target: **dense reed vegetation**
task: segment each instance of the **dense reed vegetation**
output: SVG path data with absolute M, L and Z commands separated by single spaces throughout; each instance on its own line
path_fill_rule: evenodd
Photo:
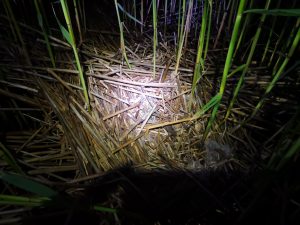
M 114 169 L 127 165 L 152 171 L 171 171 L 171 175 L 152 174 L 159 183 L 169 178 L 181 192 L 175 177 L 194 179 L 204 193 L 215 202 L 213 210 L 203 214 L 200 220 L 204 224 L 217 224 L 211 220 L 217 211 L 228 222 L 245 221 L 263 200 L 259 199 L 273 184 L 268 172 L 281 181 L 278 186 L 287 185 L 286 207 L 277 211 L 282 214 L 281 223 L 295 221 L 299 212 L 299 200 L 295 197 L 300 184 L 285 174 L 291 174 L 299 162 L 300 139 L 299 76 L 300 6 L 298 1 L 252 0 L 133 0 L 95 1 L 73 0 L 46 1 L 38 0 L 20 1 L 2 0 L 0 4 L 0 114 L 1 118 L 0 141 L 1 167 L 0 224 L 22 224 L 23 217 L 40 214 L 34 211 L 47 206 L 56 213 L 61 209 L 71 219 L 78 210 L 84 216 L 97 212 L 110 223 L 122 224 L 122 217 L 139 223 L 144 219 L 130 207 L 123 209 L 117 195 L 112 194 L 104 201 L 90 193 L 80 190 L 92 184 L 103 189 L 103 197 L 109 192 L 122 193 L 119 189 L 105 190 L 106 186 L 118 185 L 128 178 L 130 185 L 121 186 L 132 196 L 131 190 L 139 191 L 130 178 L 140 184 L 146 180 L 151 185 L 143 170 L 139 175 Z M 228 176 L 220 186 L 226 186 L 228 192 L 223 196 L 216 194 L 221 189 L 215 189 L 203 171 L 214 171 L 211 176 Z M 230 186 L 232 171 L 239 171 L 246 177 L 250 174 L 245 184 L 250 186 L 248 191 L 234 175 L 237 186 Z M 236 202 L 219 210 L 219 202 L 224 197 Z M 157 217 L 153 224 L 169 224 L 167 214 Z M 198 175 L 204 184 L 208 183 L 209 190 L 197 183 Z M 273 198 L 280 197 L 271 194 L 266 197 L 267 206 Z M 154 192 L 148 190 L 144 185 L 139 185 L 150 197 Z M 252 172 L 263 171 L 258 180 Z M 67 224 L 76 223 L 75 219 L 63 220 Z M 258 193 L 251 185 L 262 187 Z M 102 174 L 111 170 L 115 171 L 106 176 Z M 187 183 L 190 192 L 195 187 Z M 167 198 L 170 209 L 173 200 Z M 85 193 L 90 200 L 82 200 Z M 276 221 L 276 216 L 269 221 Z

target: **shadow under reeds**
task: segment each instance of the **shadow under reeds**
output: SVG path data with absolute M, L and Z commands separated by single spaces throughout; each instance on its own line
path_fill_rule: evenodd
M 52 223 L 58 218 L 57 224 L 81 224 L 88 222 L 88 224 L 251 224 L 260 222 L 266 224 L 295 224 L 299 217 L 299 207 L 296 193 L 298 192 L 299 186 L 296 176 L 291 172 L 300 167 L 296 162 L 278 172 L 264 170 L 258 173 L 233 172 L 229 173 L 222 170 L 206 171 L 189 171 L 176 169 L 165 171 L 139 171 L 130 166 L 126 166 L 112 171 L 89 182 L 77 185 L 85 190 L 78 196 L 69 199 L 71 203 L 66 209 L 60 204 L 55 203 L 50 206 L 33 213 L 33 217 L 25 219 L 25 225 L 33 221 L 39 221 L 48 225 L 47 221 Z M 117 215 L 89 210 L 90 206 L 96 204 L 117 209 Z

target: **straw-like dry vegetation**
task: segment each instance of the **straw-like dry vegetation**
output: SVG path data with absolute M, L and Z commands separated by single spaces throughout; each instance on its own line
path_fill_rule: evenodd
M 0 224 L 33 223 L 32 218 L 45 222 L 48 217 L 39 217 L 40 213 L 55 214 L 59 220 L 58 224 L 80 224 L 78 215 L 82 215 L 85 223 L 97 220 L 97 224 L 122 224 L 126 223 L 139 224 L 200 224 L 241 223 L 256 217 L 254 207 L 273 207 L 271 199 L 281 199 L 269 189 L 273 184 L 272 173 L 280 173 L 277 179 L 288 186 L 285 194 L 286 207 L 276 208 L 282 224 L 295 222 L 299 211 L 299 200 L 293 197 L 299 185 L 287 176 L 298 161 L 300 145 L 299 132 L 299 64 L 300 14 L 298 1 L 196 0 L 171 0 L 89 1 L 77 0 L 43 1 L 39 0 L 21 1 L 2 0 L 0 7 L 0 112 L 1 119 L 0 141 L 2 191 L 0 195 Z M 256 174 L 266 170 L 271 171 L 272 176 L 262 175 L 256 180 Z M 265 213 L 266 221 L 278 221 L 276 216 Z M 64 209 L 59 215 L 60 206 Z

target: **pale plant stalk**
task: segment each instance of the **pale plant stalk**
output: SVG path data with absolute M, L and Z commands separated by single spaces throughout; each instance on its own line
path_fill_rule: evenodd
M 274 77 L 274 75 L 278 69 L 278 67 L 280 64 L 280 62 L 282 62 L 284 57 L 281 53 L 273 67 L 272 77 L 273 75 Z M 286 52 L 286 50 L 291 43 L 293 39 L 293 35 L 289 35 L 288 39 L 285 42 L 284 46 L 282 46 L 281 52 Z M 290 33 L 290 34 L 294 34 L 297 29 L 297 26 L 295 26 L 291 32 Z

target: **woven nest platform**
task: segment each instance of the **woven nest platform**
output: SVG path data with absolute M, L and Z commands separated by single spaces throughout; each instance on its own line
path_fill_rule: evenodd
M 16 54 L 9 55 L 7 46 L 2 50 L 3 62 L 8 73 L 6 84 L 14 89 L 21 89 L 22 95 L 9 89 L 2 91 L 4 95 L 18 100 L 24 103 L 30 113 L 20 113 L 28 120 L 33 121 L 33 126 L 27 131 L 6 133 L 6 142 L 8 147 L 15 150 L 25 165 L 31 168 L 28 174 L 46 174 L 62 180 L 61 174 L 75 172 L 76 176 L 83 176 L 120 167 L 129 164 L 146 169 L 159 169 L 178 168 L 200 170 L 210 168 L 247 168 L 247 161 L 255 151 L 246 130 L 242 128 L 235 132 L 237 118 L 246 114 L 248 109 L 254 106 L 246 92 L 245 102 L 241 93 L 240 106 L 231 110 L 234 112 L 228 120 L 231 124 L 224 123 L 225 105 L 221 104 L 218 117 L 204 142 L 203 137 L 211 111 L 199 111 L 216 93 L 218 84 L 214 82 L 217 70 L 213 61 L 217 56 L 215 51 L 209 52 L 207 65 L 208 69 L 204 71 L 201 81 L 196 89 L 196 94 L 190 104 L 195 52 L 186 48 L 176 75 L 175 70 L 175 58 L 174 49 L 171 44 L 159 43 L 156 62 L 156 73 L 153 77 L 152 47 L 151 40 L 146 38 L 139 42 L 125 43 L 131 69 L 122 60 L 122 55 L 118 49 L 118 37 L 110 42 L 100 34 L 97 39 L 91 39 L 80 46 L 81 58 L 88 84 L 91 106 L 89 112 L 85 103 L 71 49 L 65 42 L 52 38 L 52 44 L 56 49 L 57 68 L 46 68 L 49 58 L 40 56 L 45 54 L 42 44 L 30 42 L 33 66 L 23 66 Z M 250 89 L 255 85 L 265 86 L 264 76 L 258 76 L 260 80 L 255 80 L 255 75 L 245 82 Z M 230 95 L 229 90 L 223 97 L 224 103 Z M 247 154 L 241 151 L 242 148 L 247 149 Z M 263 69 L 252 72 L 259 74 Z

